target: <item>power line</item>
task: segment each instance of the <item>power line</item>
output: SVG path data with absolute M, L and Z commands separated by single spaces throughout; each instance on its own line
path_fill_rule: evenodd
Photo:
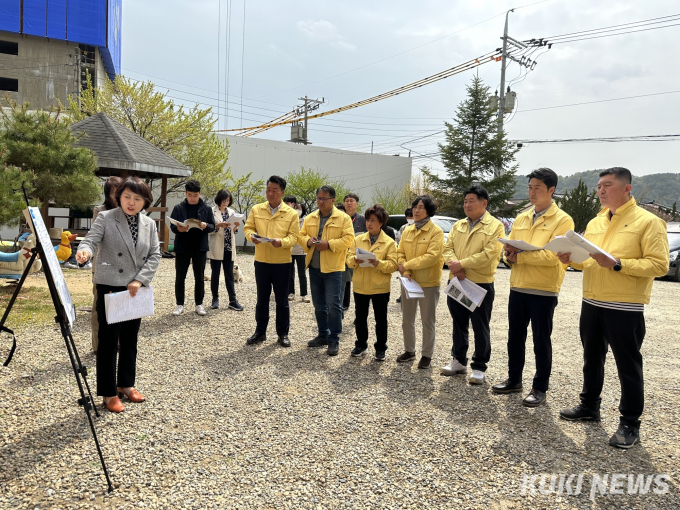
M 663 135 L 638 135 L 630 136 L 608 137 L 583 138 L 561 139 L 549 139 L 527 140 L 513 140 L 513 142 L 524 144 L 545 144 L 568 143 L 614 143 L 623 142 L 646 141 L 660 142 L 667 141 L 680 141 L 680 134 L 667 134 Z
M 680 90 L 673 90 L 675 91 L 670 91 L 655 93 L 631 96 L 617 98 L 607 99 L 585 102 L 560 105 L 536 108 L 528 109 L 516 112 L 518 113 L 522 113 L 531 111 L 535 111 L 560 108 L 592 104 L 616 101 L 630 99 L 648 97 L 663 95 L 669 94 L 680 93 Z
M 246 0 L 243 0 L 243 23 L 242 46 L 242 59 L 241 82 L 241 122 L 240 126 L 242 129 L 243 125 L 242 119 L 243 113 L 243 95 L 244 73 L 244 67 L 245 45 L 245 34 L 246 12 Z

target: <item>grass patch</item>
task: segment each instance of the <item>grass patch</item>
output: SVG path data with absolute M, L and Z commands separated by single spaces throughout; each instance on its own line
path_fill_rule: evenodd
M 7 327 L 16 331 L 20 331 L 37 324 L 43 324 L 54 323 L 55 311 L 49 290 L 43 287 L 23 286 L 11 310 L 6 323 Z M 2 285 L 0 289 L 0 314 L 4 314 L 15 289 L 15 285 Z M 72 294 L 72 299 L 76 308 L 92 304 L 92 294 Z

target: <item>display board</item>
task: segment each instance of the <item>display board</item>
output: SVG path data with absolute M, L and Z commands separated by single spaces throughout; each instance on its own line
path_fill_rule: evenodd
M 70 326 L 73 326 L 75 319 L 75 309 L 58 260 L 54 251 L 50 237 L 45 225 L 39 209 L 35 207 L 29 207 L 24 213 L 30 225 L 33 225 L 33 232 L 36 236 L 39 243 L 42 245 L 45 257 L 42 264 L 47 264 L 57 291 L 58 295 L 63 306 Z

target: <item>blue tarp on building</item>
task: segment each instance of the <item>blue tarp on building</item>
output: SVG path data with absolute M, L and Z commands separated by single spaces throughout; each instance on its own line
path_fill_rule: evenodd
M 0 30 L 15 32 L 20 32 L 20 0 L 2 0 L 0 3 Z

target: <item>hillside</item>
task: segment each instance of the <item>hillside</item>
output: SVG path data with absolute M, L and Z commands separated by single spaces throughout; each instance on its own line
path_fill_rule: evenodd
M 644 176 L 633 176 L 633 194 L 637 200 L 647 202 L 654 201 L 660 205 L 670 206 L 677 201 L 680 207 L 680 173 L 658 173 Z M 591 170 L 577 173 L 566 177 L 560 176 L 557 188 L 557 193 L 563 193 L 572 189 L 577 186 L 579 179 L 583 180 L 591 189 L 595 189 L 599 179 L 598 175 L 601 170 Z M 523 176 L 518 178 L 518 182 L 515 191 L 515 198 L 527 199 L 527 179 Z

